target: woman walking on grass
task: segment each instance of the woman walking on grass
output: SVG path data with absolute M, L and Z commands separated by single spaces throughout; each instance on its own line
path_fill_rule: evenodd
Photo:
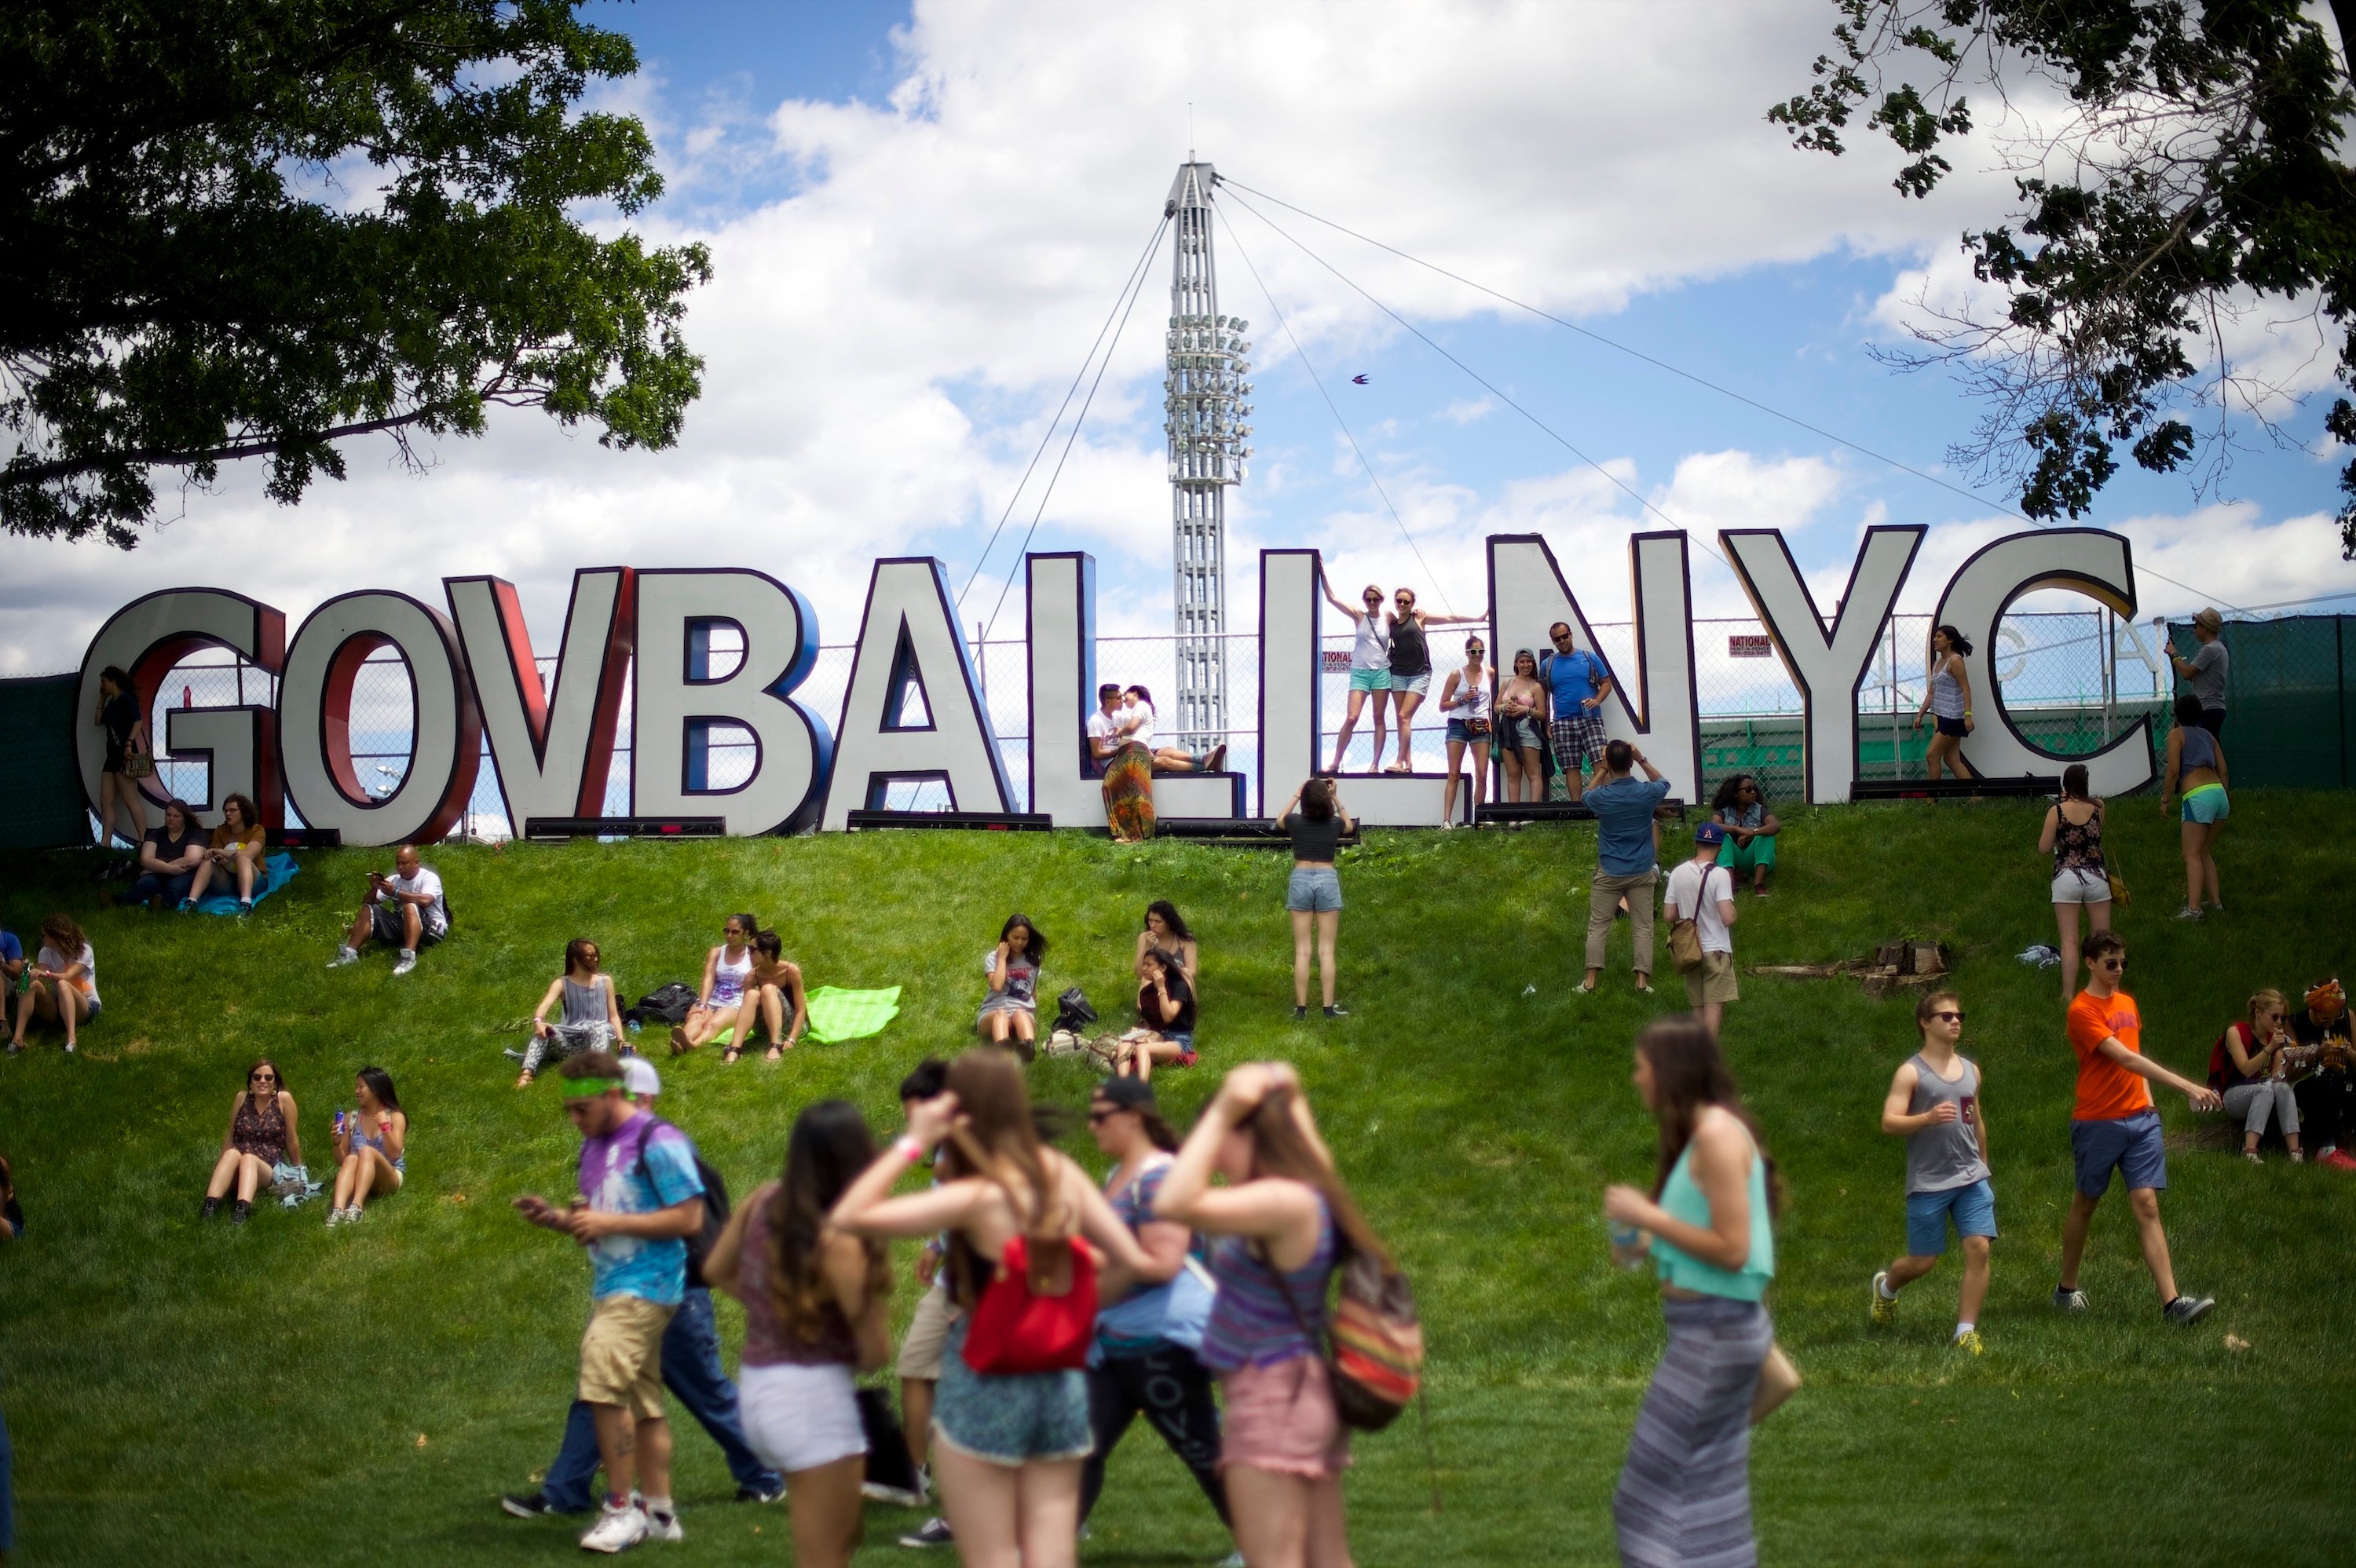
M 1275 826 L 1290 833 L 1294 861 L 1286 893 L 1294 935 L 1294 1020 L 1306 1019 L 1312 943 L 1320 969 L 1323 1013 L 1330 1019 L 1347 1016 L 1336 1001 L 1336 944 L 1342 899 L 1335 862 L 1340 837 L 1353 828 L 1353 821 L 1339 804 L 1336 784 L 1330 776 L 1309 779 L 1275 817 Z
M 1924 697 L 1912 723 L 1919 731 L 1927 714 L 1935 719 L 1934 732 L 1925 752 L 1926 778 L 1936 783 L 1944 769 L 1960 782 L 1970 776 L 1960 755 L 1961 741 L 1976 728 L 1971 708 L 1972 697 L 1965 658 L 1973 645 L 1952 625 L 1940 625 L 1933 630 Z
M 1747 1468 L 1752 1399 L 1774 1337 L 1762 1297 L 1775 1268 L 1772 1225 L 1780 1190 L 1775 1173 L 1716 1041 L 1697 1019 L 1678 1016 L 1650 1023 L 1637 1039 L 1633 1082 L 1661 1130 L 1652 1193 L 1622 1184 L 1607 1188 L 1604 1208 L 1613 1229 L 1614 1256 L 1630 1267 L 1649 1248 L 1659 1277 L 1669 1339 L 1640 1412 L 1613 1504 L 1622 1563 L 1644 1568 L 1751 1568 L 1756 1563 Z
M 697 1049 L 723 1034 L 733 1031 L 739 1037 L 748 1030 L 754 1018 L 745 1005 L 745 982 L 755 965 L 751 944 L 759 927 L 757 918 L 747 912 L 729 915 L 723 924 L 723 944 L 709 949 L 698 997 L 683 1025 L 671 1030 L 671 1049 L 674 1056 Z
M 785 1475 L 796 1563 L 801 1568 L 839 1568 L 851 1561 L 863 1532 L 862 1488 L 868 1446 L 855 1393 L 854 1374 L 881 1367 L 889 1356 L 888 1298 L 892 1277 L 884 1243 L 854 1235 L 829 1221 L 830 1211 L 877 1156 L 873 1136 L 856 1107 L 842 1100 L 825 1100 L 803 1109 L 790 1134 L 782 1179 L 761 1186 L 737 1208 L 702 1264 L 708 1282 L 742 1302 L 746 1315 L 739 1388 L 745 1437 L 761 1459 Z
M 1344 1253 L 1387 1259 L 1333 1165 L 1293 1069 L 1286 1063 L 1252 1063 L 1231 1072 L 1183 1144 L 1153 1204 L 1159 1217 L 1217 1236 L 1210 1264 L 1218 1286 L 1199 1355 L 1221 1378 L 1225 1408 L 1220 1462 L 1237 1541 L 1250 1568 L 1348 1568 L 1350 1561 L 1340 1475 L 1350 1464 L 1348 1430 L 1341 1421 L 1322 1346 L 1332 1275 Z M 1214 1171 L 1226 1185 L 1211 1187 Z
M 1018 912 L 1011 915 L 1001 929 L 1001 938 L 986 960 L 990 991 L 977 1016 L 977 1029 L 991 1044 L 1014 1047 L 1027 1061 L 1035 1049 L 1037 979 L 1047 951 L 1047 941 L 1027 916 Z
M 2089 795 L 2088 771 L 2083 763 L 2072 763 L 2063 771 L 2062 798 L 2047 812 L 2038 848 L 2054 858 L 2051 894 L 2058 923 L 2064 1003 L 2074 997 L 2080 947 L 2079 912 L 2084 909 L 2089 933 L 2111 929 L 2112 897 L 2104 846 L 2104 803 Z
M 371 1194 L 389 1195 L 401 1189 L 405 1181 L 405 1157 L 409 1120 L 400 1105 L 393 1082 L 383 1069 L 368 1065 L 359 1071 L 355 1083 L 356 1110 L 337 1113 L 334 1138 L 337 1168 L 327 1225 L 359 1223 Z
M 233 1097 L 231 1116 L 200 1212 L 201 1217 L 210 1219 L 234 1187 L 236 1194 L 231 1221 L 241 1225 L 248 1220 L 255 1192 L 274 1180 L 276 1165 L 282 1160 L 297 1167 L 303 1164 L 297 1130 L 298 1110 L 294 1096 L 283 1087 L 284 1080 L 274 1061 L 264 1057 L 250 1066 L 245 1088 Z
M 1472 756 L 1471 803 L 1475 815 L 1486 794 L 1489 744 L 1492 731 L 1490 675 L 1484 662 L 1485 646 L 1477 635 L 1465 642 L 1466 664 L 1461 668 L 1451 672 L 1442 688 L 1440 706 L 1446 717 L 1446 751 L 1448 764 L 1441 827 L 1455 827 L 1455 804 L 1464 755 L 1469 746 Z
M 525 1051 L 516 1088 L 527 1088 L 543 1066 L 556 1063 L 582 1051 L 619 1049 L 625 1036 L 612 977 L 601 972 L 602 952 L 596 944 L 585 938 L 572 940 L 565 948 L 565 971 L 552 982 L 532 1017 L 532 1038 Z M 549 1022 L 550 1011 L 561 1008 L 561 1015 L 555 1023 Z
M 2218 869 L 2213 854 L 2214 842 L 2230 813 L 2227 764 L 2220 741 L 2202 725 L 2200 698 L 2189 692 L 2177 697 L 2173 708 L 2175 724 L 2168 736 L 2165 773 L 2160 805 L 2165 816 L 2170 796 L 2181 796 L 2181 846 L 2187 880 L 2186 902 L 2173 918 L 2198 923 L 2209 907 L 2222 912 Z
M 1099 1289 L 1108 1297 L 1156 1266 L 1075 1161 L 1040 1140 L 1019 1064 L 1003 1051 L 969 1051 L 948 1067 L 947 1093 L 912 1106 L 905 1132 L 854 1180 L 830 1215 L 837 1229 L 866 1238 L 925 1238 L 947 1230 L 951 1296 L 964 1313 L 948 1328 L 933 1407 L 934 1469 L 962 1563 L 970 1568 L 1069 1568 L 1074 1564 L 1082 1462 L 1093 1449 L 1085 1366 Z M 924 1192 L 891 1197 L 893 1185 L 946 1138 L 954 1140 L 958 1174 Z M 1103 1281 L 1092 1243 L 1115 1264 Z

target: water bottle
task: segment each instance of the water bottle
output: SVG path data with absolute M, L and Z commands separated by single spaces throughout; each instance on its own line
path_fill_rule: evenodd
M 641 1032 L 641 1021 L 634 1017 L 626 1020 L 626 1032 L 633 1037 Z
M 1616 1265 L 1625 1270 L 1633 1270 L 1643 1264 L 1644 1253 L 1641 1244 L 1644 1233 L 1640 1228 L 1615 1221 L 1607 1221 L 1612 1260 Z

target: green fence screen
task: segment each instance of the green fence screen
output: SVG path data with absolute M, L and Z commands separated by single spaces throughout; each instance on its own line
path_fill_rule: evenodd
M 2223 744 L 2231 782 L 2236 787 L 2347 788 L 2351 783 L 2351 730 L 2356 730 L 2356 686 L 2350 665 L 2356 652 L 2356 616 L 2308 615 L 2261 621 L 2227 622 L 2220 635 L 2231 656 Z M 2170 624 L 2171 641 L 2186 654 L 2196 645 L 2190 622 Z
M 0 746 L 6 760 L 0 771 L 0 848 L 45 848 L 89 843 L 91 836 L 87 809 L 69 742 L 78 677 L 66 675 L 0 681 Z

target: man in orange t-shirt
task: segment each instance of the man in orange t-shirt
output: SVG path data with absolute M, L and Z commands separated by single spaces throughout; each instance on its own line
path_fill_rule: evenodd
M 2063 1311 L 2084 1312 L 2088 1304 L 2076 1281 L 2093 1216 L 2116 1169 L 2126 1186 L 2143 1251 L 2169 1322 L 2189 1326 L 2213 1309 L 2214 1300 L 2179 1294 L 2156 1195 L 2167 1185 L 2161 1124 L 2147 1085 L 2154 1082 L 2184 1093 L 2196 1111 L 2217 1108 L 2218 1093 L 2143 1057 L 2140 1049 L 2140 1016 L 2133 998 L 2121 989 L 2126 946 L 2115 931 L 2090 935 L 2083 951 L 2089 982 L 2068 1009 L 2068 1036 L 2079 1063 L 2072 1135 L 2076 1191 L 2064 1225 L 2062 1277 L 2051 1299 Z

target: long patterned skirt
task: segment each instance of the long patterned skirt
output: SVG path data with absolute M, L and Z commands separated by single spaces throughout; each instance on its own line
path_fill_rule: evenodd
M 1111 837 L 1118 842 L 1138 842 L 1152 837 L 1155 821 L 1153 800 L 1151 752 L 1141 744 L 1127 744 L 1108 762 L 1101 787 Z
M 1773 1343 L 1769 1313 L 1758 1303 L 1707 1296 L 1698 1300 L 1664 1299 L 1669 1339 L 1642 1407 L 1614 1502 L 1621 1561 L 1628 1568 L 1754 1568 L 1757 1562 L 1748 1482 L 1751 1405 L 1762 1365 Z

